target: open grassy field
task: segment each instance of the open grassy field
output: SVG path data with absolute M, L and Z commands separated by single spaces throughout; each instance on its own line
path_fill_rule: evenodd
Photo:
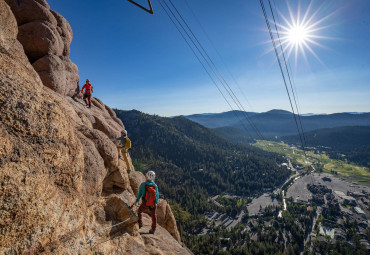
M 360 182 L 363 184 L 370 185 L 370 173 L 369 169 L 364 167 L 358 166 L 354 164 L 339 160 L 329 158 L 324 152 L 320 152 L 320 154 L 315 154 L 314 152 L 306 150 L 306 157 L 304 154 L 303 150 L 298 149 L 290 146 L 282 142 L 276 142 L 260 140 L 253 145 L 267 151 L 274 152 L 285 155 L 290 157 L 294 163 L 306 166 L 311 166 L 315 167 L 322 166 L 323 172 L 330 173 L 334 172 L 338 173 L 338 177 L 340 177 L 352 182 Z

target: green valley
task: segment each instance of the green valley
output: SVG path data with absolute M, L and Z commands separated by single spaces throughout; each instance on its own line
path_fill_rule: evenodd
M 309 167 L 313 166 L 316 170 L 337 175 L 340 177 L 352 182 L 360 182 L 364 184 L 370 185 L 370 171 L 368 168 L 354 164 L 345 160 L 335 159 L 330 158 L 326 152 L 319 149 L 321 148 L 317 148 L 310 147 L 306 152 L 306 158 L 303 150 L 296 148 L 298 147 L 291 146 L 283 142 L 279 142 L 265 141 L 259 140 L 253 145 L 266 151 L 278 153 L 290 157 L 293 161 L 293 163 Z

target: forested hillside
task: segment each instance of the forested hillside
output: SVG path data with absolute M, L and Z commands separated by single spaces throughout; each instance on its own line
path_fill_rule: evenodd
M 268 153 L 252 147 L 238 146 L 221 138 L 208 129 L 183 117 L 167 118 L 145 114 L 138 111 L 126 111 L 116 110 L 117 115 L 121 120 L 125 120 L 127 130 L 132 141 L 131 155 L 138 169 L 143 168 L 153 168 L 158 174 L 157 182 L 165 196 L 172 199 L 191 212 L 201 212 L 208 209 L 208 203 L 202 203 L 211 195 L 223 193 L 229 193 L 244 196 L 249 196 L 260 192 L 265 188 L 271 188 L 284 182 L 291 172 L 287 168 L 278 166 L 283 160 L 280 155 Z
M 244 130 L 228 126 L 229 127 L 221 127 L 212 129 L 212 131 L 216 133 L 218 136 L 222 136 L 222 137 L 230 142 L 237 144 L 246 145 L 254 142 L 254 140 L 252 136 L 251 137 L 251 132 L 248 132 L 248 133 Z
M 370 126 L 346 126 L 348 127 L 329 128 L 316 130 L 305 133 L 306 146 L 315 147 L 319 150 L 325 151 L 333 158 L 343 158 L 366 167 L 370 167 Z M 286 136 L 281 138 L 287 143 L 292 144 L 300 144 L 299 136 Z

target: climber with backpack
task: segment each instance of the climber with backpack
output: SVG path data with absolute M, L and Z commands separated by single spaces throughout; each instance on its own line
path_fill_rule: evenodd
M 140 229 L 143 225 L 142 220 L 142 213 L 147 210 L 149 210 L 151 215 L 152 220 L 152 224 L 151 229 L 149 232 L 150 234 L 154 234 L 156 229 L 157 219 L 157 215 L 156 213 L 159 196 L 158 188 L 154 181 L 155 177 L 155 172 L 153 171 L 148 171 L 146 174 L 146 182 L 141 183 L 140 187 L 139 188 L 136 203 L 137 204 L 139 203 L 140 199 L 142 199 L 142 203 L 139 208 L 138 211 L 138 221 L 139 227 Z
M 91 108 L 91 96 L 93 92 L 93 87 L 89 80 L 90 79 L 86 79 L 86 84 L 82 87 L 81 92 L 83 92 L 83 99 L 87 107 Z M 85 88 L 85 92 L 83 91 Z
M 130 172 L 130 166 L 127 155 L 128 151 L 131 147 L 131 140 L 128 138 L 126 129 L 121 131 L 121 136 L 117 138 L 111 139 L 111 141 L 120 141 L 120 143 L 121 144 L 117 145 L 118 157 L 121 158 L 123 157 L 127 167 L 127 171 Z

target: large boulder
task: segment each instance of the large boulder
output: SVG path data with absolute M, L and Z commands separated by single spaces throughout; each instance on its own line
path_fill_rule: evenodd
M 179 242 L 181 242 L 181 238 L 178 230 L 177 227 L 176 221 L 171 209 L 170 205 L 168 204 L 166 200 L 161 199 L 158 204 L 157 210 L 158 224 L 162 226 L 164 228 Z
M 106 199 L 106 204 L 104 208 L 106 213 L 106 220 L 112 221 L 113 224 L 124 222 L 122 224 L 117 226 L 116 228 L 112 228 L 110 233 L 111 235 L 121 231 L 127 232 L 133 235 L 138 235 L 138 225 L 136 224 L 138 219 L 135 213 L 131 209 L 131 207 L 116 195 L 112 195 Z
M 105 166 L 118 166 L 118 153 L 116 147 L 109 139 L 104 133 L 99 130 L 95 129 L 90 129 L 84 126 L 80 126 L 79 128 L 78 126 L 79 131 L 83 133 L 89 140 L 93 141 L 102 158 L 104 161 Z
M 38 59 L 48 54 L 48 53 L 57 55 L 61 56 L 63 52 L 64 46 L 63 42 L 58 32 L 54 26 L 50 23 L 46 21 L 33 21 L 19 26 L 19 30 L 18 39 L 22 44 L 27 55 L 31 63 L 33 63 Z
M 42 86 L 42 84 L 38 74 L 35 71 L 24 52 L 23 47 L 17 39 L 18 32 L 18 28 L 16 24 L 16 20 L 9 7 L 4 0 L 0 0 L 0 49 L 3 53 L 7 52 L 8 57 L 12 59 L 16 59 L 18 61 L 12 61 L 14 66 L 9 66 L 4 55 L 2 58 L 3 62 L 0 62 L 0 67 L 4 70 L 11 67 L 20 72 L 20 75 L 24 75 L 29 80 L 33 80 L 37 81 L 31 84 L 33 87 Z M 7 75 L 11 77 L 14 75 L 10 71 Z
M 69 59 L 70 49 L 70 45 L 72 41 L 73 35 L 71 27 L 64 17 L 55 11 L 50 10 L 49 5 L 43 0 L 6 0 L 10 6 L 13 13 L 16 18 L 19 27 L 18 40 L 22 45 L 29 60 L 33 65 L 35 69 L 39 74 L 44 85 L 64 96 L 73 96 L 79 91 L 78 84 L 79 79 L 77 66 Z
M 33 63 L 33 67 L 38 73 L 44 85 L 59 93 L 63 95 L 72 95 L 76 92 L 76 88 L 79 79 L 77 66 L 73 63 L 67 58 L 58 56 L 53 54 L 48 54 Z
M 50 7 L 46 0 L 35 0 L 36 2 L 49 9 L 50 9 Z
M 9 7 L 4 1 L 0 1 L 0 29 L 1 27 L 0 34 L 0 47 L 6 48 L 4 49 L 7 50 L 15 43 L 17 37 L 18 31 L 18 29 L 16 21 Z
M 6 0 L 13 12 L 17 20 L 19 26 L 33 21 L 46 21 L 50 22 L 53 26 L 57 26 L 57 21 L 53 14 L 50 11 L 49 5 L 45 1 L 27 0 Z
M 182 246 L 180 243 L 173 239 L 166 229 L 161 226 L 158 226 L 154 235 L 149 235 L 147 234 L 150 228 L 151 222 L 150 216 L 144 215 L 143 218 L 143 228 L 139 229 L 141 234 L 142 232 L 145 245 L 145 252 L 140 254 L 147 254 L 172 255 L 183 255 L 192 254 L 187 248 Z M 120 253 L 115 253 L 118 254 Z
M 139 188 L 141 184 L 141 183 L 146 181 L 145 177 L 142 173 L 137 171 L 132 171 L 134 172 L 130 172 L 129 177 L 131 187 L 135 195 L 139 194 L 138 193 Z
M 70 53 L 70 47 L 69 47 L 72 41 L 73 35 L 72 29 L 70 25 L 64 17 L 58 13 L 52 10 L 51 11 L 52 15 L 53 14 L 57 21 L 57 29 L 64 43 L 63 56 L 67 56 L 68 57 Z

